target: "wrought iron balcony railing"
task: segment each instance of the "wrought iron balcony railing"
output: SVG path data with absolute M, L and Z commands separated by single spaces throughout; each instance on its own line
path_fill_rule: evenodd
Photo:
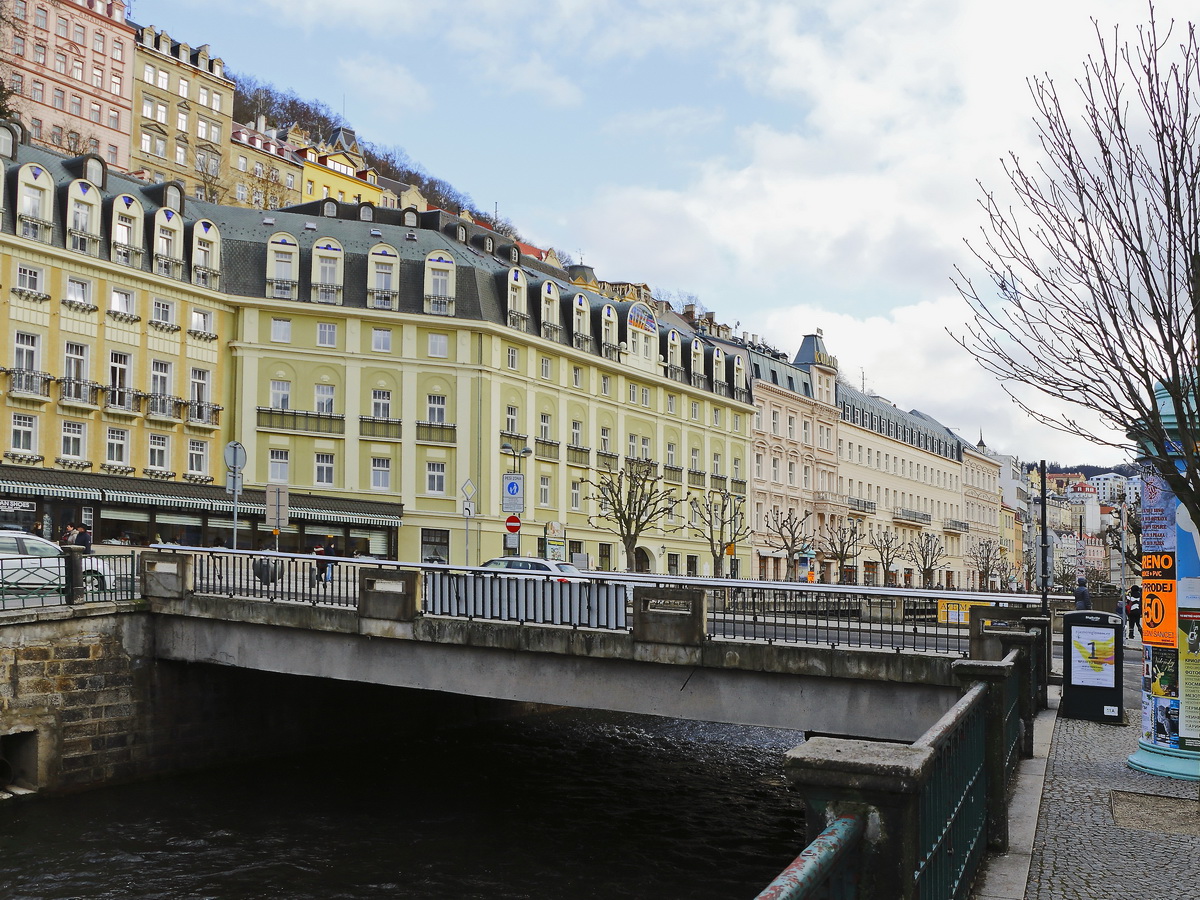
M 303 410 L 279 409 L 268 407 L 257 407 L 258 424 L 260 428 L 271 428 L 323 434 L 345 434 L 344 415 Z
M 456 442 L 456 425 L 451 423 L 417 422 L 417 440 L 431 442 L 452 444 Z
M 375 417 L 359 416 L 360 434 L 365 437 L 369 437 L 399 440 L 402 436 L 402 420 L 398 419 Z

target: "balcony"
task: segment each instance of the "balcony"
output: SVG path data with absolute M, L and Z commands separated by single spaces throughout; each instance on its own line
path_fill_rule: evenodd
M 344 434 L 344 416 L 331 413 L 322 413 L 311 411 L 257 407 L 258 427 L 321 434 Z
M 514 310 L 509 310 L 507 314 L 507 321 L 508 327 L 524 332 L 529 332 L 530 316 L 525 312 Z
M 688 486 L 694 488 L 700 488 L 702 489 L 706 487 L 706 472 L 701 470 L 688 469 Z
M 548 322 L 543 322 L 541 326 L 541 337 L 548 340 L 559 341 L 561 336 L 561 326 L 556 323 Z
M 584 467 L 589 467 L 591 463 L 591 453 L 590 448 L 572 445 L 568 445 L 567 450 L 567 462 L 572 465 Z
M 221 274 L 219 270 L 201 266 L 193 265 L 192 269 L 193 275 L 193 283 L 198 286 L 215 290 L 219 290 Z
M 224 408 L 212 402 L 192 400 L 188 402 L 187 424 L 215 428 L 219 426 L 219 413 Z
M 61 305 L 69 309 L 79 313 L 93 313 L 98 311 L 98 306 L 84 299 L 73 297 L 66 297 L 61 299 Z
M 945 519 L 943 522 L 943 529 L 945 532 L 958 533 L 968 533 L 970 529 L 969 524 L 965 521 L 953 519 Z
M 727 480 L 726 476 L 720 475 L 714 473 L 710 477 L 711 489 L 722 491 L 727 491 Z
M 500 433 L 501 443 L 508 443 L 515 447 L 523 447 L 527 445 L 528 439 L 528 435 L 509 430 L 502 430 Z
M 739 402 L 746 403 L 751 403 L 751 398 L 750 391 L 746 388 L 738 387 L 734 387 L 734 399 Z
M 147 417 L 175 421 L 182 420 L 185 401 L 181 398 L 164 394 L 151 393 L 144 396 L 145 404 L 145 413 Z
M 894 507 L 892 511 L 893 519 L 927 525 L 931 523 L 931 515 L 920 511 L 902 507 Z
M 99 397 L 101 385 L 95 382 L 76 379 L 63 378 L 59 380 L 60 394 L 60 404 L 97 408 L 99 404 Z
M 68 229 L 68 243 L 71 250 L 91 256 L 99 256 L 100 246 L 100 239 L 98 235 L 74 229 Z
M 687 383 L 687 378 L 686 373 L 683 367 L 679 365 L 669 365 L 667 369 L 668 378 L 673 381 L 680 383 Z
M 451 444 L 456 443 L 456 425 L 449 423 L 417 422 L 417 440 L 436 443 Z
M 381 289 L 369 289 L 367 293 L 368 295 L 368 304 L 370 308 L 377 309 L 396 310 L 398 307 L 398 296 L 397 291 Z
M 111 245 L 110 254 L 111 260 L 116 263 L 133 267 L 140 268 L 143 250 L 139 247 L 114 241 Z
M 665 482 L 672 484 L 682 484 L 683 480 L 683 471 L 682 467 L 673 465 L 663 465 L 663 477 Z
M 284 299 L 291 300 L 296 298 L 297 282 L 293 280 L 281 279 L 267 279 L 267 297 L 275 299 Z
M 399 440 L 402 435 L 401 430 L 402 420 L 398 419 L 376 417 L 360 416 L 359 420 L 360 436 L 367 437 Z
M 611 473 L 616 472 L 618 468 L 619 458 L 617 454 L 605 451 L 597 451 L 597 461 L 596 465 L 597 469 Z
M 11 294 L 16 297 L 35 303 L 42 303 L 50 300 L 50 294 L 30 288 L 15 286 L 10 289 Z
M 719 396 L 726 397 L 730 397 L 732 392 L 729 383 L 722 381 L 716 381 L 713 385 L 714 392 Z
M 746 494 L 746 482 L 744 479 L 736 478 L 731 478 L 731 492 L 738 495 L 745 496 Z
M 572 337 L 572 346 L 577 350 L 587 352 L 591 352 L 592 348 L 592 339 L 590 335 L 581 333 L 575 333 Z
M 314 282 L 311 287 L 311 302 L 329 305 L 342 305 L 342 287 L 340 284 L 326 283 L 318 283 Z
M 846 495 L 827 491 L 817 491 L 814 495 L 814 501 L 821 504 L 838 506 L 843 507 L 848 507 L 850 498 Z
M 849 509 L 850 515 L 867 515 L 875 513 L 878 505 L 873 501 L 868 500 L 856 497 L 848 497 L 847 502 Z
M 142 395 L 130 387 L 109 385 L 104 387 L 105 397 L 104 408 L 106 412 L 128 415 L 139 415 L 141 411 L 141 403 Z
M 30 397 L 49 398 L 49 385 L 53 380 L 52 376 L 48 373 L 24 369 L 9 369 L 9 394 Z
M 153 271 L 158 275 L 178 280 L 182 278 L 184 266 L 184 260 L 177 258 L 156 253 L 153 257 Z
M 424 296 L 425 304 L 425 312 L 430 315 L 449 316 L 454 316 L 454 298 L 444 295 L 428 294 Z
M 626 456 L 625 461 L 625 468 L 631 472 L 636 472 L 643 475 L 653 475 L 657 476 L 658 470 L 658 462 L 645 457 Z
M 693 373 L 690 378 L 690 382 L 693 387 L 703 389 L 708 389 L 709 385 L 709 380 L 707 376 L 702 373 Z
M 548 439 L 539 438 L 535 440 L 535 455 L 538 459 L 550 461 L 558 461 L 560 458 L 560 442 Z
M 51 221 L 42 219 L 23 213 L 17 213 L 17 231 L 22 237 L 43 242 L 50 243 L 54 225 Z
M 620 361 L 620 345 L 609 342 L 601 342 L 601 353 L 604 358 L 609 360 L 616 361 Z

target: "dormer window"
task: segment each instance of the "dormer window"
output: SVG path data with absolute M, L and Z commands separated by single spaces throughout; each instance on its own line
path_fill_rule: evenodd
M 560 309 L 560 301 L 557 287 L 553 282 L 547 281 L 542 291 L 541 314 L 541 337 L 558 342 L 561 332 L 559 309 Z
M 520 262 L 520 252 L 518 247 L 514 246 L 515 247 L 510 248 L 509 256 L 512 263 L 516 264 Z
M 342 301 L 344 253 L 339 243 L 329 239 L 324 239 L 316 243 L 313 250 L 311 279 L 312 283 L 312 301 L 318 303 L 340 305 Z
M 266 294 L 268 298 L 292 300 L 297 298 L 298 255 L 299 249 L 295 238 L 287 234 L 277 234 L 272 237 L 269 244 L 266 279 Z
M 195 285 L 212 289 L 218 289 L 220 284 L 220 235 L 214 224 L 208 221 L 201 221 L 196 224 L 193 235 L 192 264 L 192 280 Z
M 164 208 L 155 213 L 154 270 L 157 274 L 176 279 L 183 277 L 183 234 L 181 217 L 173 210 Z
M 407 227 L 416 227 L 418 224 L 417 212 L 408 209 L 403 216 L 403 225 Z
M 464 225 L 458 225 L 456 228 L 456 237 L 459 242 L 465 243 L 467 239 L 467 233 Z
M 94 158 L 88 158 L 84 164 L 84 177 L 94 185 L 103 188 L 105 181 L 105 168 L 104 164 L 101 160 Z
M 368 286 L 368 307 L 375 309 L 385 309 L 394 310 L 398 308 L 397 299 L 398 254 L 395 249 L 387 245 L 379 244 L 370 252 L 371 280 Z
M 143 212 L 139 203 L 130 195 L 121 195 L 116 198 L 113 205 L 113 217 L 111 225 L 111 234 L 112 238 L 110 256 L 113 262 L 140 268 L 142 249 L 142 232 Z
M 455 312 L 456 267 L 453 257 L 445 250 L 432 252 L 426 257 L 424 279 L 424 309 L 427 314 L 449 316 L 453 316 Z
M 575 349 L 589 352 L 592 348 L 592 339 L 589 318 L 590 307 L 586 297 L 580 293 L 574 298 L 572 313 L 572 343 Z
M 326 217 L 337 217 L 337 203 L 334 201 L 328 201 L 323 204 L 323 215 Z
M 33 240 L 49 242 L 53 228 L 51 217 L 49 186 L 50 180 L 48 173 L 38 165 L 26 165 L 21 168 L 19 177 L 18 212 L 17 210 L 18 228 L 21 236 Z
M 164 199 L 163 203 L 165 208 L 178 212 L 182 212 L 183 196 L 179 186 L 175 184 L 168 184 L 164 191 Z
M 100 249 L 100 193 L 94 184 L 80 180 L 72 183 L 68 190 L 69 215 L 68 228 L 68 245 L 73 251 L 99 257 Z
M 527 291 L 524 273 L 519 269 L 512 269 L 507 280 L 508 286 L 507 322 L 509 327 L 528 332 L 530 318 L 528 314 L 526 296 Z
M 484 238 L 484 248 L 485 252 L 492 253 L 494 252 L 494 247 L 495 243 L 493 237 L 488 236 Z

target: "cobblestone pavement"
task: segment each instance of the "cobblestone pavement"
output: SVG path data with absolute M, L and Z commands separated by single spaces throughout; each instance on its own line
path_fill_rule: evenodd
M 1124 700 L 1128 725 L 1122 726 L 1058 717 L 1055 723 L 1026 887 L 1026 900 L 1192 900 L 1200 895 L 1200 840 L 1196 826 L 1200 821 L 1200 784 L 1143 773 L 1128 766 L 1127 757 L 1137 749 L 1141 703 L 1141 645 L 1127 645 L 1124 660 Z M 1164 804 L 1178 816 L 1142 816 L 1136 820 L 1137 827 L 1123 827 L 1114 820 L 1112 792 L 1147 795 L 1146 809 Z M 1051 685 L 1052 695 L 1057 695 L 1059 687 Z M 1187 827 L 1191 835 L 1177 832 Z

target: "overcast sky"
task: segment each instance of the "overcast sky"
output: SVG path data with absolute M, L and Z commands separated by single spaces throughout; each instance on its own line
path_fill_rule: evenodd
M 205 43 L 231 67 L 329 105 L 372 143 L 402 147 L 413 161 L 514 223 L 530 242 L 561 249 L 595 268 L 598 277 L 696 294 L 720 319 L 794 354 L 803 335 L 819 327 L 850 380 L 906 408 L 922 409 L 969 439 L 1024 458 L 1111 464 L 1125 457 L 1033 425 L 946 334 L 946 327 L 960 331 L 967 310 L 949 282 L 955 264 L 971 264 L 962 242 L 980 231 L 977 178 L 993 190 L 1004 187 L 998 159 L 1009 150 L 1036 157 L 1026 77 L 1047 72 L 1065 85 L 1075 78 L 1096 40 L 1090 17 L 1129 29 L 1147 16 L 1144 0 L 1009 0 L 1005 5 L 957 0 L 471 0 L 225 0 L 135 0 L 131 17 L 194 46 Z M 1159 18 L 1188 14 L 1190 3 L 1160 0 Z

